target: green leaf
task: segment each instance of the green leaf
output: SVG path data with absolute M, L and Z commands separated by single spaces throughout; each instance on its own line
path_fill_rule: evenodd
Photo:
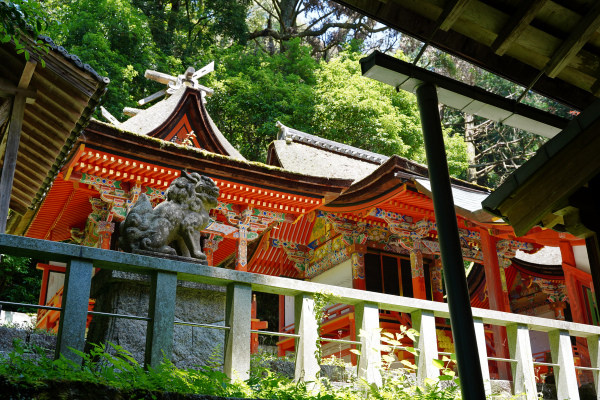
M 443 369 L 445 366 L 443 361 L 438 359 L 434 359 L 433 358 L 432 363 L 436 368 Z
M 361 354 L 361 352 L 359 350 L 355 349 L 350 349 L 351 354 L 352 353 L 360 356 Z
M 453 377 L 448 375 L 441 375 L 439 378 L 440 381 L 448 381 L 453 379 Z

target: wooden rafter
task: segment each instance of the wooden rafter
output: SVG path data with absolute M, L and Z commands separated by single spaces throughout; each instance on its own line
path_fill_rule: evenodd
M 554 78 L 568 65 L 573 57 L 579 52 L 589 39 L 600 26 L 600 2 L 595 2 L 591 10 L 586 14 L 575 28 L 554 54 L 548 63 L 546 69 L 546 73 L 549 77 Z
M 549 0 L 533 0 L 533 2 L 525 1 L 522 2 L 516 12 L 508 21 L 504 26 L 491 46 L 494 52 L 499 55 L 503 55 L 517 38 L 522 34 L 530 23 Z
M 438 22 L 440 29 L 447 32 L 458 19 L 464 10 L 471 0 L 450 0 L 443 10 L 439 18 L 438 17 Z

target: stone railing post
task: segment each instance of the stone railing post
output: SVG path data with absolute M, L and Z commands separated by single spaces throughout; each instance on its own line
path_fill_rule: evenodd
M 432 312 L 423 310 L 418 310 L 411 313 L 413 328 L 418 331 L 419 335 L 414 346 L 418 350 L 416 362 L 417 368 L 417 381 L 419 385 L 424 386 L 424 382 L 426 378 L 436 379 L 439 375 L 439 369 L 433 363 L 433 359 L 438 359 L 438 346 L 436 334 L 435 318 Z
M 532 352 L 531 348 L 529 331 L 527 326 L 523 324 L 514 324 L 506 326 L 507 336 L 510 353 L 511 358 L 518 362 L 512 364 L 512 371 L 514 386 L 514 391 L 515 395 L 520 395 L 528 400 L 536 400 L 538 399 L 536 386 Z
M 86 326 L 93 266 L 91 260 L 75 259 L 71 259 L 66 268 L 64 287 L 59 324 L 55 357 L 58 359 L 61 354 L 70 360 L 78 364 L 82 364 L 82 358 L 71 351 L 69 347 L 79 351 L 84 351 Z
M 226 334 L 224 360 L 224 373 L 231 379 L 247 380 L 249 377 L 250 363 L 251 331 L 251 314 L 252 292 L 251 285 L 235 282 L 227 285 L 226 312 L 226 324 L 229 328 Z
M 170 360 L 172 356 L 174 323 L 174 314 L 176 297 L 177 279 L 177 273 L 157 272 L 150 273 L 151 284 L 150 288 L 148 317 L 150 318 L 147 328 L 145 355 L 145 364 L 156 368 L 163 360 L 163 356 Z
M 594 368 L 600 368 L 600 336 L 596 335 L 593 335 L 586 338 L 587 342 L 590 359 L 591 367 Z M 592 373 L 594 381 L 594 388 L 596 393 L 600 393 L 600 371 L 594 370 Z
M 318 377 L 320 369 L 316 356 L 317 346 L 317 340 L 319 340 L 319 335 L 317 322 L 315 316 L 315 302 L 311 294 L 307 293 L 302 293 L 295 296 L 295 331 L 300 337 L 296 339 L 296 354 L 295 377 L 296 381 L 314 382 Z
M 485 335 L 485 331 L 483 322 L 481 318 L 474 318 L 475 333 L 476 337 L 482 374 L 486 396 L 488 396 L 492 394 L 487 353 Z
M 556 387 L 558 399 L 562 399 L 579 400 L 579 396 L 578 385 L 570 336 L 568 332 L 563 330 L 556 330 L 548 332 L 550 344 L 550 348 L 553 362 L 559 364 L 559 368 L 554 369 Z
M 356 331 L 359 332 L 361 345 L 360 348 L 361 355 L 359 359 L 358 372 L 358 377 L 364 379 L 370 384 L 375 384 L 380 387 L 382 384 L 381 374 L 379 368 L 381 365 L 381 356 L 380 352 L 381 338 L 379 327 L 379 309 L 376 303 L 361 302 L 355 305 L 355 321 Z

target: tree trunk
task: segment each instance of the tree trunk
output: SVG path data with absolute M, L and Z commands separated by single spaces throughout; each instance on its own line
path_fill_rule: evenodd
M 279 6 L 281 14 L 281 17 L 279 21 L 280 27 L 280 31 L 282 34 L 287 33 L 293 33 L 297 31 L 297 21 L 296 23 L 297 15 L 296 11 L 297 5 L 299 0 L 279 0 Z M 281 41 L 280 46 L 280 52 L 284 52 L 286 48 L 285 43 Z
M 476 150 L 474 140 L 475 142 L 475 128 L 474 115 L 464 113 L 465 123 L 465 139 L 467 150 L 467 161 L 469 165 L 474 165 L 475 163 Z M 477 179 L 477 171 L 475 167 L 468 167 L 466 181 L 476 183 Z

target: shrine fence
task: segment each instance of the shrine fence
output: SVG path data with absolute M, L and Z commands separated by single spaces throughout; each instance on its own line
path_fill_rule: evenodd
M 296 338 L 296 378 L 313 382 L 320 369 L 315 357 L 318 339 L 313 297 L 314 293 L 326 293 L 335 296 L 335 302 L 354 305 L 356 332 L 361 332 L 359 341 L 340 341 L 358 346 L 361 352 L 358 364 L 358 375 L 369 382 L 380 383 L 380 352 L 379 310 L 387 310 L 410 314 L 413 326 L 420 334 L 414 344 L 417 355 L 417 380 L 422 383 L 425 379 L 439 377 L 439 370 L 432 361 L 439 358 L 435 317 L 449 318 L 448 305 L 443 303 L 363 291 L 277 277 L 211 267 L 177 261 L 10 235 L 0 234 L 0 253 L 67 263 L 56 352 L 78 363 L 83 360 L 68 348 L 83 351 L 88 313 L 88 305 L 93 267 L 97 268 L 145 274 L 150 276 L 151 286 L 148 317 L 113 315 L 111 316 L 147 320 L 145 363 L 154 366 L 162 361 L 163 354 L 170 356 L 173 345 L 173 331 L 175 323 L 175 299 L 178 280 L 225 286 L 227 293 L 225 326 L 213 326 L 225 330 L 224 372 L 230 377 L 248 379 L 250 365 L 252 291 L 295 297 L 295 334 L 270 333 L 277 336 L 291 336 Z M 537 399 L 534 365 L 554 367 L 558 398 L 579 399 L 576 374 L 576 368 L 592 371 L 596 391 L 600 394 L 600 327 L 481 309 L 472 308 L 481 368 L 487 392 L 491 393 L 488 360 L 511 363 L 514 391 L 529 399 Z M 510 359 L 487 358 L 484 323 L 506 327 Z M 553 363 L 534 362 L 529 335 L 530 330 L 548 332 Z M 571 340 L 572 335 L 587 338 L 591 367 L 575 367 Z

